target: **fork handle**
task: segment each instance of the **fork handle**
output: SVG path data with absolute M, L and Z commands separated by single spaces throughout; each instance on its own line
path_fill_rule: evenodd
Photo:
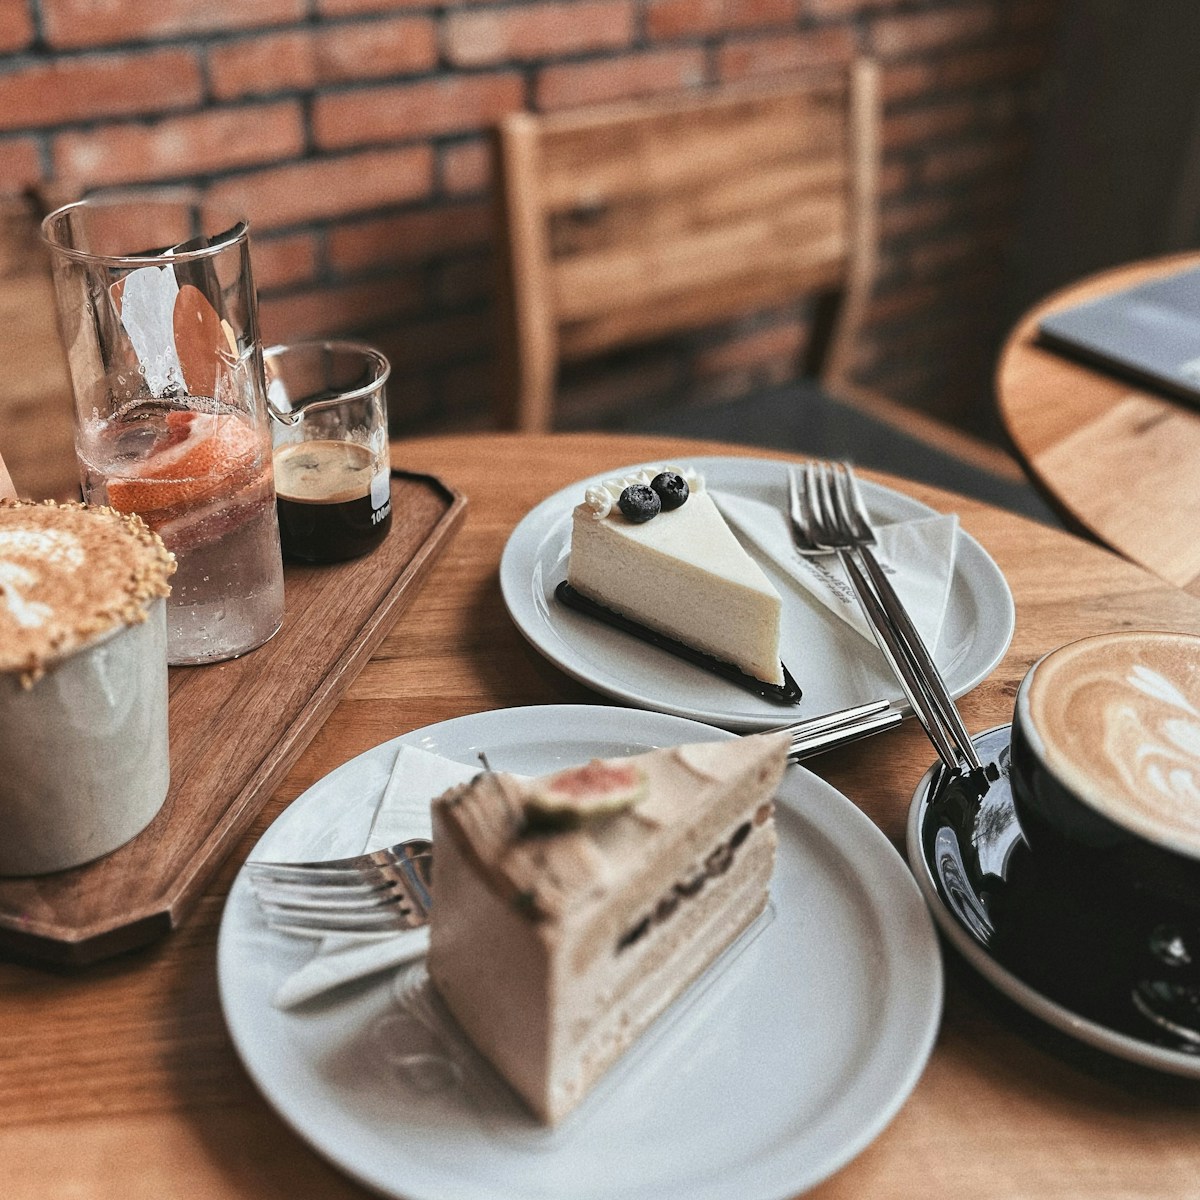
M 869 545 L 861 544 L 857 548 L 884 611 L 898 630 L 914 662 L 924 690 L 936 708 L 941 722 L 962 757 L 972 769 L 981 769 L 981 764 L 971 738 L 941 675 L 925 643 Z
M 844 746 L 900 724 L 904 716 L 902 708 L 890 707 L 859 720 L 812 731 L 794 738 L 788 754 L 789 761 L 800 761 L 828 750 Z
M 837 554 L 879 645 L 901 685 L 916 716 L 946 766 L 957 775 L 959 768 L 959 760 L 953 744 L 946 732 L 937 709 L 922 686 L 921 677 L 896 627 L 892 625 L 876 594 L 847 548 L 838 547 Z

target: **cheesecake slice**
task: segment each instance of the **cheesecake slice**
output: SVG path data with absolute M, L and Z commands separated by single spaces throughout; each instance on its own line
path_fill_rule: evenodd
M 584 501 L 573 510 L 567 583 L 581 595 L 611 611 L 728 664 L 754 678 L 775 686 L 785 683 L 779 648 L 782 604 L 779 595 L 756 562 L 739 543 L 696 474 L 666 470 L 651 469 L 588 489 Z M 622 509 L 621 499 L 628 489 L 650 490 L 652 480 L 665 475 L 686 480 L 685 499 L 672 508 L 665 503 L 648 519 L 636 511 L 632 520 Z
M 773 798 L 786 762 L 788 739 L 783 733 L 758 735 L 656 750 L 627 758 L 600 760 L 533 781 L 487 772 L 434 801 L 432 822 L 436 865 L 428 972 L 467 1037 L 544 1123 L 559 1122 L 650 1025 L 765 908 L 776 847 Z

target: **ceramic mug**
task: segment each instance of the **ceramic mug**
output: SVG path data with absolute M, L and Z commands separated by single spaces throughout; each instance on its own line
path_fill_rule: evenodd
M 1011 737 L 1010 782 L 1019 823 L 1035 858 L 1052 863 L 1066 885 L 1104 905 L 1131 901 L 1200 907 L 1200 636 L 1166 631 L 1122 631 L 1089 637 L 1049 652 L 1030 669 L 1017 691 Z
M 166 598 L 173 560 L 139 519 L 77 505 L 0 503 L 0 875 L 38 875 L 81 865 L 113 851 L 145 829 L 162 807 L 169 785 L 167 634 Z

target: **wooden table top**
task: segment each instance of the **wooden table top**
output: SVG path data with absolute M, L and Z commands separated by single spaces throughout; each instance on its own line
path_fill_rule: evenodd
M 466 522 L 417 597 L 315 738 L 182 928 L 154 946 L 73 974 L 0 961 L 0 1194 L 9 1200 L 195 1197 L 329 1199 L 367 1195 L 317 1156 L 269 1109 L 239 1064 L 219 1012 L 214 956 L 220 912 L 235 872 L 267 825 L 300 792 L 348 758 L 403 732 L 465 713 L 520 704 L 603 701 L 541 659 L 509 621 L 500 594 L 496 566 L 508 535 L 533 504 L 575 479 L 634 461 L 753 451 L 700 443 L 594 435 L 491 435 L 425 439 L 395 446 L 395 465 L 439 475 L 470 499 Z M 826 1200 L 1037 1196 L 1086 1200 L 1195 1196 L 1200 1188 L 1200 1083 L 1145 1071 L 1088 1049 L 1041 1025 L 992 991 L 947 950 L 947 987 L 942 1027 L 928 1066 L 900 1113 L 865 1151 L 811 1194 Z M 1030 663 L 1051 647 L 1089 633 L 1138 626 L 1200 631 L 1200 601 L 1095 545 L 949 493 L 876 476 L 945 511 L 953 510 L 1003 569 L 1017 602 L 1014 643 L 995 673 L 961 702 L 968 728 L 980 730 L 1009 721 L 1015 687 Z M 934 754 L 912 721 L 897 730 L 808 763 L 868 814 L 899 847 L 912 793 Z
M 1200 411 L 1037 344 L 1038 323 L 1048 314 L 1200 263 L 1200 254 L 1189 252 L 1106 271 L 1057 292 L 1024 315 L 1007 340 L 997 364 L 996 391 L 1000 414 L 1016 450 L 1035 482 L 1068 522 L 1165 579 L 1200 596 Z

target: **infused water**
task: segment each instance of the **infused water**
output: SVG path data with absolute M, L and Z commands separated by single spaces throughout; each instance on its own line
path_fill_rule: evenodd
M 168 605 L 168 655 L 172 664 L 198 663 L 231 657 L 262 643 L 278 629 L 282 617 L 283 589 L 269 431 L 258 428 L 243 412 L 209 398 L 191 396 L 171 401 L 146 399 L 127 405 L 106 418 L 95 417 L 80 429 L 78 450 L 86 500 L 125 512 L 137 512 L 162 538 L 179 563 Z

